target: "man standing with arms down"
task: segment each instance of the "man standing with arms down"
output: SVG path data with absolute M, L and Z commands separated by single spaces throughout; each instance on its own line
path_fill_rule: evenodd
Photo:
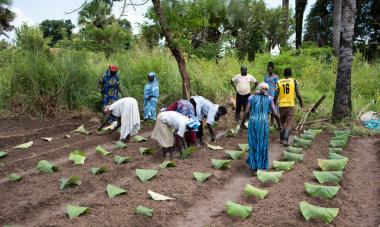
M 242 67 L 241 65 L 241 74 L 238 74 L 233 77 L 230 83 L 232 85 L 236 92 L 236 106 L 235 119 L 236 121 L 240 121 L 240 114 L 241 110 L 245 111 L 250 94 L 251 90 L 251 83 L 255 84 L 254 85 L 253 89 L 255 89 L 258 84 L 257 80 L 251 75 L 247 73 L 247 67 L 243 65 Z

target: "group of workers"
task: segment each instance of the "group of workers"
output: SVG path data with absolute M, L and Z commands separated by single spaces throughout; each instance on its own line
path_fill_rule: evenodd
M 289 145 L 288 139 L 292 127 L 295 108 L 295 96 L 302 108 L 303 104 L 296 79 L 292 79 L 292 71 L 289 67 L 284 70 L 284 78 L 280 79 L 274 72 L 274 62 L 269 62 L 267 66 L 267 74 L 260 84 L 253 76 L 249 74 L 246 66 L 242 66 L 240 74 L 236 75 L 232 78 L 231 83 L 236 92 L 236 104 L 235 121 L 240 122 L 239 133 L 240 136 L 248 119 L 248 138 L 249 152 L 247 163 L 254 172 L 260 169 L 268 170 L 268 146 L 269 130 L 275 119 L 280 133 L 280 142 L 285 146 Z M 156 111 L 159 98 L 159 88 L 157 74 L 150 71 L 147 83 L 144 88 L 144 120 L 155 120 L 155 126 L 151 136 L 161 147 L 165 159 L 168 152 L 171 160 L 176 149 L 180 152 L 189 146 L 194 145 L 198 146 L 204 144 L 203 137 L 203 122 L 205 119 L 211 140 L 215 142 L 216 136 L 212 125 L 228 112 L 226 107 L 216 104 L 201 96 L 193 96 L 188 100 L 182 99 L 178 100 L 167 107 L 161 109 L 157 115 Z M 137 100 L 126 96 L 121 88 L 116 66 L 111 65 L 102 76 L 99 85 L 102 96 L 103 117 L 100 131 L 108 124 L 114 124 L 111 133 L 120 128 L 120 141 L 129 141 L 130 137 L 136 135 L 140 128 L 140 118 Z M 242 110 L 245 111 L 241 120 L 241 115 Z M 119 99 L 119 92 L 124 98 Z M 251 90 L 256 90 L 252 95 Z

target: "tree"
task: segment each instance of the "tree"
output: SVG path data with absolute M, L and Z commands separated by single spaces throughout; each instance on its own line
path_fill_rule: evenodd
M 15 13 L 11 11 L 8 7 L 13 2 L 10 0 L 0 0 L 0 36 L 3 35 L 8 36 L 4 33 L 7 32 L 12 31 L 14 27 L 11 24 L 11 23 L 15 18 Z
M 38 26 L 29 26 L 25 24 L 24 24 L 17 28 L 16 29 L 16 44 L 17 46 L 22 48 L 23 49 L 32 51 L 36 52 L 44 50 L 47 46 L 46 41 L 43 36 L 42 32 Z
M 341 17 L 342 4 L 342 0 L 333 0 L 333 52 L 336 57 L 339 53 L 340 35 Z
M 288 23 L 289 17 L 289 0 L 283 0 L 282 3 L 282 21 L 283 33 L 284 37 L 282 37 L 281 44 L 283 46 L 285 46 L 287 44 L 288 36 L 288 31 L 289 27 Z
M 332 116 L 332 120 L 336 122 L 346 117 L 350 116 L 352 111 L 351 88 L 351 70 L 353 58 L 353 44 L 354 28 L 356 8 L 356 0 L 342 0 L 342 16 L 341 25 L 339 58 L 338 69 L 336 84 L 335 93 Z
M 72 29 L 76 27 L 72 24 L 71 20 L 44 20 L 44 21 L 40 23 L 40 27 L 43 33 L 44 38 L 50 38 L 49 45 L 51 47 L 55 46 L 57 42 L 66 38 L 70 40 L 72 35 Z
M 297 49 L 301 48 L 302 40 L 303 17 L 307 2 L 307 0 L 296 0 L 296 8 L 295 12 L 296 24 L 296 47 Z

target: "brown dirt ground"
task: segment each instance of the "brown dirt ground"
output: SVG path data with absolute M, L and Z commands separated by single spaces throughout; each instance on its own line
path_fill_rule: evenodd
M 140 144 L 131 142 L 126 149 L 118 150 L 113 147 L 118 135 L 73 135 L 68 140 L 62 137 L 83 123 L 89 128 L 93 130 L 97 127 L 87 119 L 68 119 L 45 121 L 19 119 L 13 122 L 1 119 L 0 138 L 1 150 L 7 150 L 17 144 L 31 140 L 36 141 L 33 146 L 25 150 L 11 150 L 8 156 L 1 159 L 0 174 L 0 225 L 11 224 L 22 226 L 206 226 L 323 226 L 321 221 L 305 221 L 299 211 L 298 203 L 304 200 L 316 205 L 341 208 L 339 214 L 332 224 L 336 226 L 377 226 L 380 222 L 380 176 L 379 153 L 380 137 L 368 138 L 351 138 L 349 144 L 343 153 L 350 158 L 337 197 L 331 200 L 314 199 L 307 196 L 303 188 L 303 182 L 315 182 L 312 171 L 317 169 L 317 158 L 326 158 L 330 134 L 324 133 L 317 138 L 311 148 L 305 152 L 305 161 L 295 166 L 293 170 L 285 174 L 279 183 L 272 185 L 261 185 L 246 167 L 244 160 L 233 161 L 232 166 L 229 170 L 216 170 L 211 167 L 210 158 L 226 158 L 224 151 L 211 151 L 203 147 L 185 161 L 177 159 L 177 167 L 161 170 L 157 176 L 150 181 L 142 183 L 135 177 L 135 168 L 157 168 L 163 160 L 160 151 L 150 156 L 141 156 L 137 150 L 141 146 L 158 148 L 156 143 L 151 140 Z M 242 220 L 228 217 L 224 210 L 224 204 L 229 200 L 253 206 L 253 213 L 248 219 Z M 264 201 L 244 198 L 243 189 L 246 183 L 269 189 L 270 194 Z M 65 209 L 68 204 L 74 204 L 89 207 L 91 212 L 70 221 L 65 214 Z M 59 170 L 52 174 L 35 173 L 35 167 L 41 158 L 59 164 Z M 82 185 L 59 191 L 59 178 L 81 175 Z M 88 155 L 84 165 L 75 166 L 67 160 L 69 153 L 75 149 L 84 150 Z M 221 138 L 215 143 L 227 149 L 236 149 L 238 143 L 247 143 L 247 138 L 245 134 L 239 138 Z M 110 182 L 128 190 L 128 194 L 109 199 L 105 193 L 105 188 Z M 270 160 L 281 159 L 282 148 L 277 142 L 278 138 L 277 134 L 271 134 Z M 153 218 L 146 218 L 134 214 L 134 208 L 139 205 L 154 208 Z M 213 173 L 212 177 L 202 184 L 197 183 L 192 176 L 193 171 L 203 171 Z M 177 199 L 161 202 L 151 200 L 147 193 L 148 189 Z M 134 161 L 120 166 L 113 163 L 114 154 L 131 156 Z M 106 173 L 95 176 L 90 174 L 90 168 L 104 164 L 109 169 Z M 114 153 L 108 157 L 94 153 L 95 147 L 100 144 Z M 6 176 L 13 172 L 23 174 L 23 179 L 19 182 L 8 182 Z M 221 122 L 217 130 L 221 133 L 227 128 L 226 122 Z M 44 136 L 54 137 L 53 142 L 46 142 L 39 139 Z M 151 127 L 141 130 L 141 135 L 148 137 Z M 48 128 L 58 124 L 58 127 Z

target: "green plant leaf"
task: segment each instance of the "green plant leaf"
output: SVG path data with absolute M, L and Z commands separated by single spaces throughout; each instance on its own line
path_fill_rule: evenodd
M 81 215 L 88 212 L 89 210 L 89 208 L 87 207 L 83 207 L 72 205 L 68 205 L 66 208 L 67 214 L 69 217 L 69 219 L 73 219 L 80 216 Z
M 127 147 L 128 146 L 124 143 L 120 141 L 117 141 L 115 145 L 116 148 L 119 149 L 123 149 Z
M 294 161 L 298 163 L 299 162 L 303 160 L 304 156 L 303 154 L 299 154 L 287 152 L 288 151 L 283 151 L 284 157 L 283 156 L 284 160 L 289 161 Z
M 268 192 L 268 190 L 265 190 L 256 188 L 249 184 L 246 184 L 245 187 L 244 191 L 245 195 L 249 197 L 252 196 L 257 197 L 255 198 L 263 199 L 267 196 Z
M 56 166 L 52 164 L 48 161 L 44 160 L 40 160 L 38 163 L 37 167 L 37 171 L 42 172 L 48 173 L 52 173 L 57 170 L 57 166 Z
M 118 195 L 127 193 L 127 190 L 124 189 L 111 184 L 108 184 L 106 189 L 108 197 L 111 198 L 112 198 Z
M 20 181 L 22 177 L 16 174 L 16 173 L 12 173 L 8 175 L 8 177 L 9 181 L 14 182 Z
M 182 151 L 180 155 L 181 155 L 181 159 L 186 159 L 192 155 L 192 154 L 196 152 L 197 148 L 195 146 L 191 146 L 183 150 Z
M 153 210 L 155 209 L 152 209 L 139 205 L 140 206 L 136 207 L 135 212 L 136 213 L 140 215 L 142 215 L 148 217 L 152 217 L 153 213 Z
M 123 163 L 132 161 L 132 158 L 127 156 L 128 157 L 123 156 L 115 155 L 114 162 L 115 160 L 115 163 L 119 165 Z
M 339 208 L 327 208 L 315 206 L 308 203 L 304 201 L 303 201 L 298 205 L 300 205 L 300 209 L 302 214 L 306 220 L 309 220 L 313 218 L 318 218 L 322 219 L 325 223 L 331 223 L 338 214 L 339 212 Z
M 329 155 L 329 159 L 347 159 L 347 157 L 343 156 L 333 152 L 330 152 Z
M 249 148 L 249 145 L 247 144 L 238 144 L 238 146 L 241 151 L 248 152 Z
M 140 154 L 143 155 L 150 155 L 154 154 L 155 150 L 152 148 L 140 147 L 139 150 Z
M 320 168 L 324 171 L 342 171 L 345 167 L 347 163 L 348 159 L 336 159 L 332 160 L 318 159 L 318 164 Z
M 12 148 L 14 149 L 26 149 L 32 146 L 33 145 L 33 141 L 29 141 L 29 142 L 15 146 L 15 147 Z
M 91 168 L 91 174 L 93 175 L 97 175 L 103 173 L 107 171 L 107 167 L 105 166 L 101 166 L 99 167 L 95 167 Z
M 171 200 L 175 200 L 174 198 L 168 197 L 164 195 L 154 192 L 150 190 L 148 190 L 148 194 L 150 195 L 153 200 L 160 201 Z
M 74 150 L 74 151 L 70 153 L 69 158 L 69 160 L 75 162 L 73 163 L 77 165 L 81 164 L 84 164 L 85 158 L 86 160 L 86 156 L 85 152 L 78 150 Z
M 176 167 L 176 163 L 177 162 L 168 160 L 166 161 L 165 161 L 160 164 L 160 168 L 162 169 L 172 167 Z
M 317 135 L 319 135 L 322 131 L 322 129 L 308 129 L 307 131 L 314 133 Z
M 334 148 L 330 147 L 328 148 L 330 153 L 335 153 L 340 154 L 342 152 L 343 148 Z
M 310 196 L 320 198 L 330 199 L 334 197 L 339 190 L 340 188 L 340 186 L 328 186 L 318 185 L 307 183 L 304 184 L 305 190 Z
M 331 140 L 330 142 L 330 146 L 336 148 L 344 148 L 346 146 L 347 140 Z
M 313 171 L 313 174 L 318 181 L 318 182 L 322 184 L 325 183 L 339 183 L 341 178 L 343 174 L 343 172 L 341 171 Z
M 228 215 L 231 216 L 236 216 L 242 218 L 240 219 L 245 219 L 250 216 L 251 212 L 252 212 L 252 208 L 251 206 L 247 206 L 232 202 L 233 201 L 228 201 L 226 204 L 226 210 Z
M 271 172 L 260 170 L 258 170 L 257 173 L 257 177 L 259 181 L 264 183 L 268 182 L 272 182 L 276 183 L 280 181 L 281 178 L 284 171 L 279 171 Z
M 4 157 L 8 155 L 8 153 L 3 151 L 0 151 L 0 158 Z
M 347 130 L 335 130 L 334 132 L 335 136 L 349 136 L 351 133 L 351 131 Z
M 346 142 L 349 138 L 349 135 L 341 134 L 343 135 L 337 135 L 331 138 L 331 140 L 346 140 Z
M 225 151 L 225 152 L 231 159 L 236 160 L 241 159 L 243 155 L 246 152 L 242 151 L 228 150 Z
M 294 136 L 294 146 L 296 147 L 309 148 L 311 145 L 313 141 L 311 140 L 307 140 L 299 138 L 296 136 Z
M 213 145 L 206 143 L 208 148 L 212 150 L 222 150 L 223 148 L 224 147 Z
M 78 133 L 86 135 L 90 135 L 91 133 L 91 132 L 85 129 L 84 125 L 79 126 L 77 129 L 76 129 L 71 132 L 74 133 Z
M 228 160 L 216 159 L 211 159 L 212 165 L 215 169 L 226 169 L 230 168 L 230 167 L 232 160 Z
M 291 152 L 291 153 L 302 154 L 302 150 L 303 152 L 302 148 L 290 146 L 289 145 L 286 149 L 286 151 Z
M 304 129 L 303 134 L 311 134 L 315 136 L 317 136 L 318 133 L 317 133 L 313 131 L 305 130 Z
M 212 174 L 210 173 L 194 172 L 193 171 L 193 175 L 197 182 L 201 183 L 208 179 Z
M 142 142 L 147 141 L 147 139 L 139 135 L 137 135 L 133 137 L 133 141 L 136 142 Z
M 138 178 L 143 182 L 145 182 L 149 180 L 155 176 L 157 175 L 158 171 L 159 170 L 149 169 L 136 169 L 135 171 Z
M 79 186 L 81 184 L 81 180 L 80 176 L 70 176 L 68 179 L 63 177 L 60 180 L 60 190 L 62 190 L 67 187 L 70 186 L 76 186 L 74 185 Z
M 310 140 L 314 140 L 315 138 L 315 134 L 311 134 L 310 132 L 309 134 L 307 133 L 305 134 L 301 134 L 300 137 L 301 139 Z
M 96 148 L 96 152 L 105 156 L 106 156 L 112 153 L 112 152 L 107 151 L 107 150 L 100 145 L 99 144 Z
M 292 169 L 295 163 L 295 161 L 273 161 L 273 166 L 276 170 L 281 171 L 288 171 Z

